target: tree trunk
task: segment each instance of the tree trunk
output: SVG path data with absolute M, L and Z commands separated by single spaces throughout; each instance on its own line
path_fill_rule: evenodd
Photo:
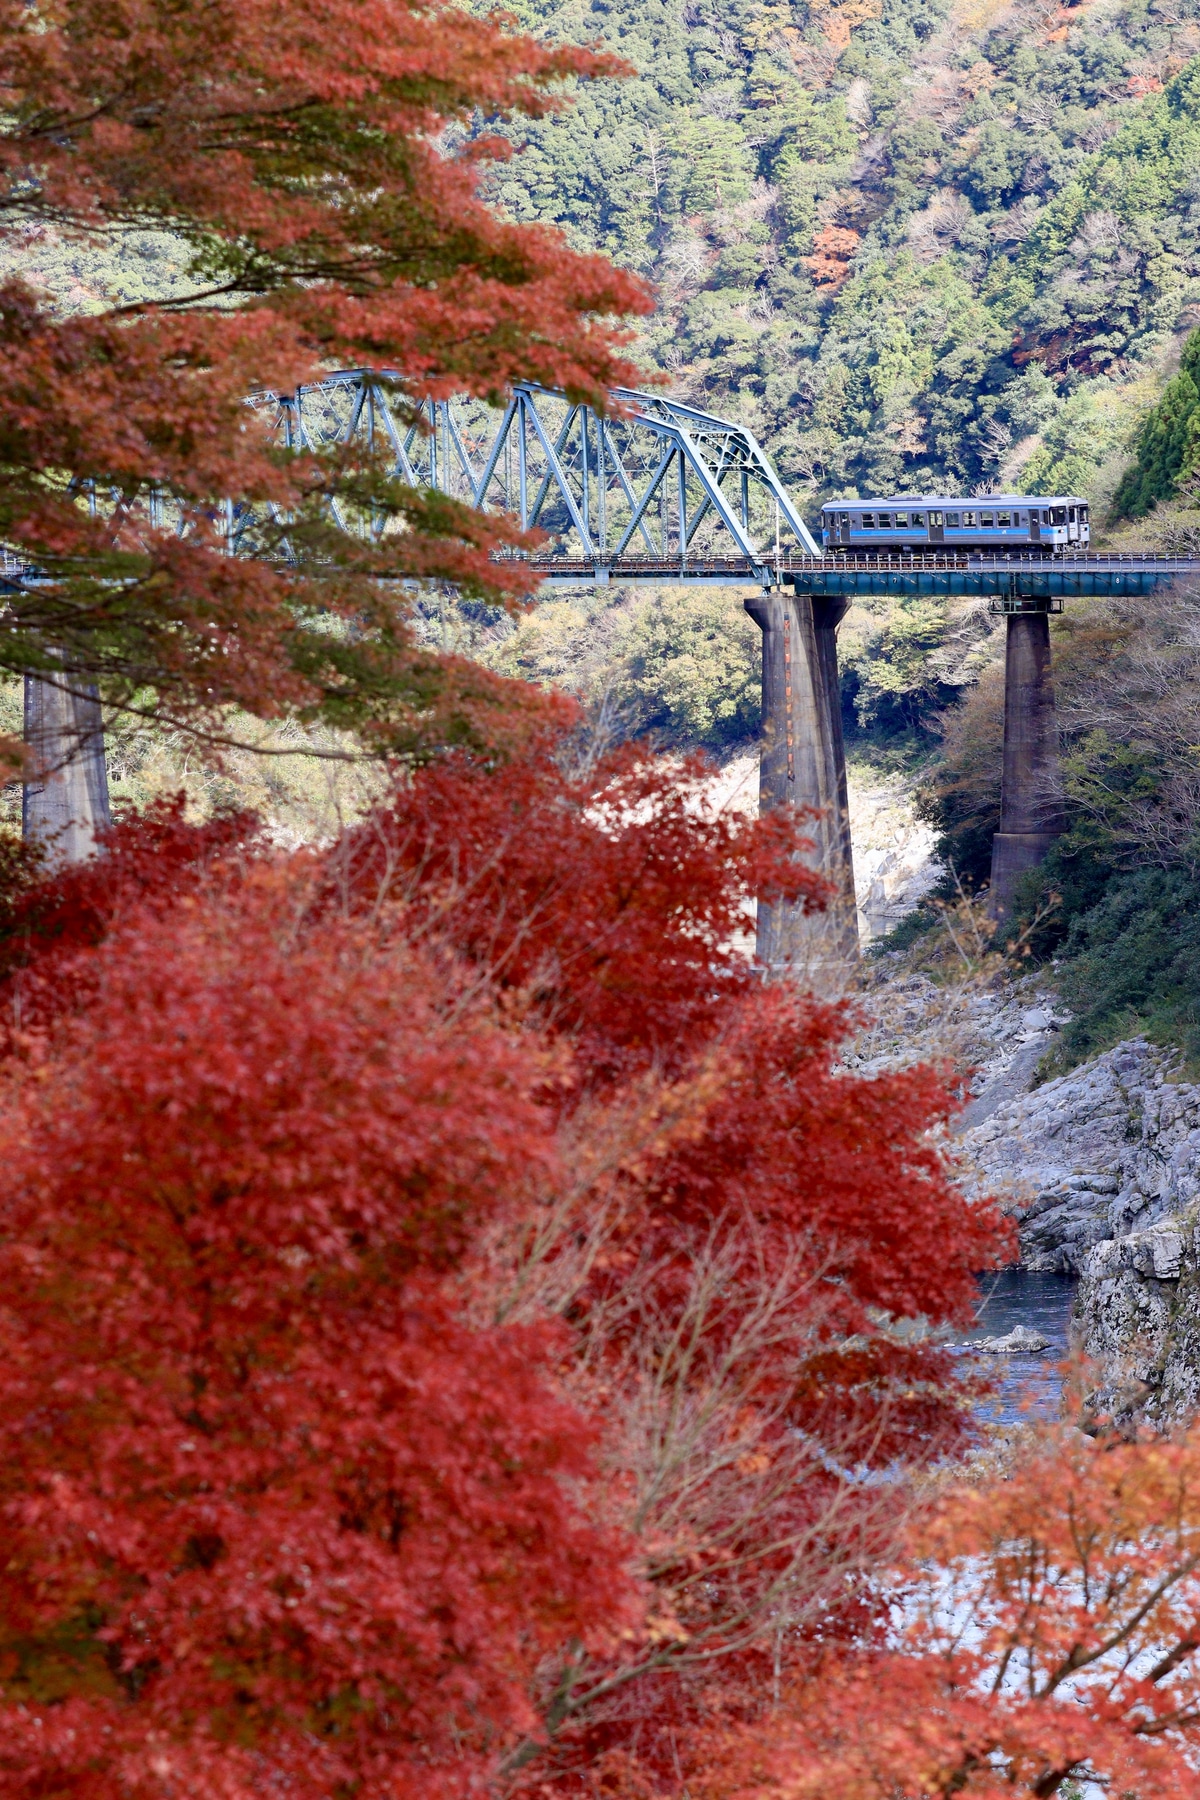
M 94 688 L 77 689 L 64 678 L 26 676 L 24 686 L 24 737 L 33 762 L 23 792 L 23 836 L 43 842 L 52 861 L 79 862 L 94 853 L 96 831 L 110 823 L 110 813 L 101 710 Z

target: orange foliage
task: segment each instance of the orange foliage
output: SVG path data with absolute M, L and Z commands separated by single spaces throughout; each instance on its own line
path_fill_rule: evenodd
M 848 277 L 851 263 L 860 241 L 860 234 L 852 229 L 827 225 L 814 235 L 814 253 L 804 259 L 818 286 L 840 287 Z
M 698 1784 L 706 1795 L 778 1800 L 996 1800 L 1017 1795 L 1046 1800 L 1072 1781 L 1135 1796 L 1200 1794 L 1200 1440 L 1195 1432 L 1176 1441 L 1094 1442 L 1078 1432 L 1049 1431 L 1021 1457 L 1007 1480 L 949 1490 L 913 1535 L 910 1563 L 895 1577 L 895 1628 L 888 1648 L 852 1658 L 831 1657 L 794 1687 L 767 1731 L 709 1746 L 713 1771 Z

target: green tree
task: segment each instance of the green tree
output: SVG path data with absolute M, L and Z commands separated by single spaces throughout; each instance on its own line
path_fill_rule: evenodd
M 1180 373 L 1169 382 L 1158 404 L 1151 411 L 1137 436 L 1135 461 L 1123 478 L 1113 500 L 1113 512 L 1126 516 L 1143 516 L 1157 501 L 1172 497 L 1183 479 L 1194 471 L 1200 458 L 1200 330 L 1190 335 L 1182 352 Z
M 726 588 L 662 590 L 640 606 L 621 646 L 619 690 L 633 706 L 638 725 L 676 743 L 699 743 L 715 749 L 758 735 L 761 700 L 761 634 L 745 612 L 740 595 Z

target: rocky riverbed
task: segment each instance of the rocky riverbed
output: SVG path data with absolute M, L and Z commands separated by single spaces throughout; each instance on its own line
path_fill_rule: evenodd
M 1043 1355 L 1018 1353 L 1008 1386 L 1015 1392 L 1040 1367 L 1039 1407 L 1047 1406 L 1063 1344 L 1064 1287 L 1077 1277 L 1073 1324 L 1078 1344 L 1097 1366 L 1097 1408 L 1167 1420 L 1200 1410 L 1200 1088 L 1179 1078 L 1177 1059 L 1137 1037 L 1057 1079 L 1031 1086 L 1059 1025 L 1053 996 L 1030 979 L 987 988 L 936 986 L 897 958 L 895 970 L 880 966 L 875 1025 L 864 1033 L 846 1061 L 866 1071 L 929 1057 L 980 1069 L 974 1096 L 958 1124 L 969 1189 L 997 1194 L 1018 1220 L 1022 1268 L 1028 1277 L 1046 1277 L 1049 1295 L 1014 1271 L 992 1301 L 1004 1318 L 987 1321 L 995 1336 L 1023 1323 L 1021 1309 L 1036 1288 L 1054 1343 Z M 899 780 L 854 767 L 849 798 L 863 942 L 886 930 L 924 895 L 938 875 L 930 832 L 915 818 L 911 798 Z M 745 755 L 729 761 L 712 782 L 718 803 L 750 813 L 757 805 L 757 760 Z
M 1014 1092 L 1001 1072 L 984 1085 L 964 1123 L 961 1145 L 973 1188 L 999 1194 L 1018 1220 L 1022 1264 L 1027 1270 L 1079 1275 L 1074 1324 L 1081 1349 L 1098 1364 L 1097 1408 L 1122 1414 L 1140 1413 L 1164 1423 L 1200 1408 L 1200 1249 L 1195 1228 L 1200 1211 L 1200 1086 L 1180 1080 L 1176 1058 L 1137 1037 L 1031 1092 Z M 1052 1018 L 1028 1033 L 1031 1051 Z

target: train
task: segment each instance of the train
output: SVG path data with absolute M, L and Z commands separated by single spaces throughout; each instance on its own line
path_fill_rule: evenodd
M 1078 496 L 997 495 L 962 497 L 904 494 L 886 498 L 831 501 L 822 507 L 822 542 L 825 549 L 885 552 L 955 549 L 1010 551 L 1036 547 L 1043 552 L 1060 553 L 1088 548 L 1090 537 L 1088 502 Z

